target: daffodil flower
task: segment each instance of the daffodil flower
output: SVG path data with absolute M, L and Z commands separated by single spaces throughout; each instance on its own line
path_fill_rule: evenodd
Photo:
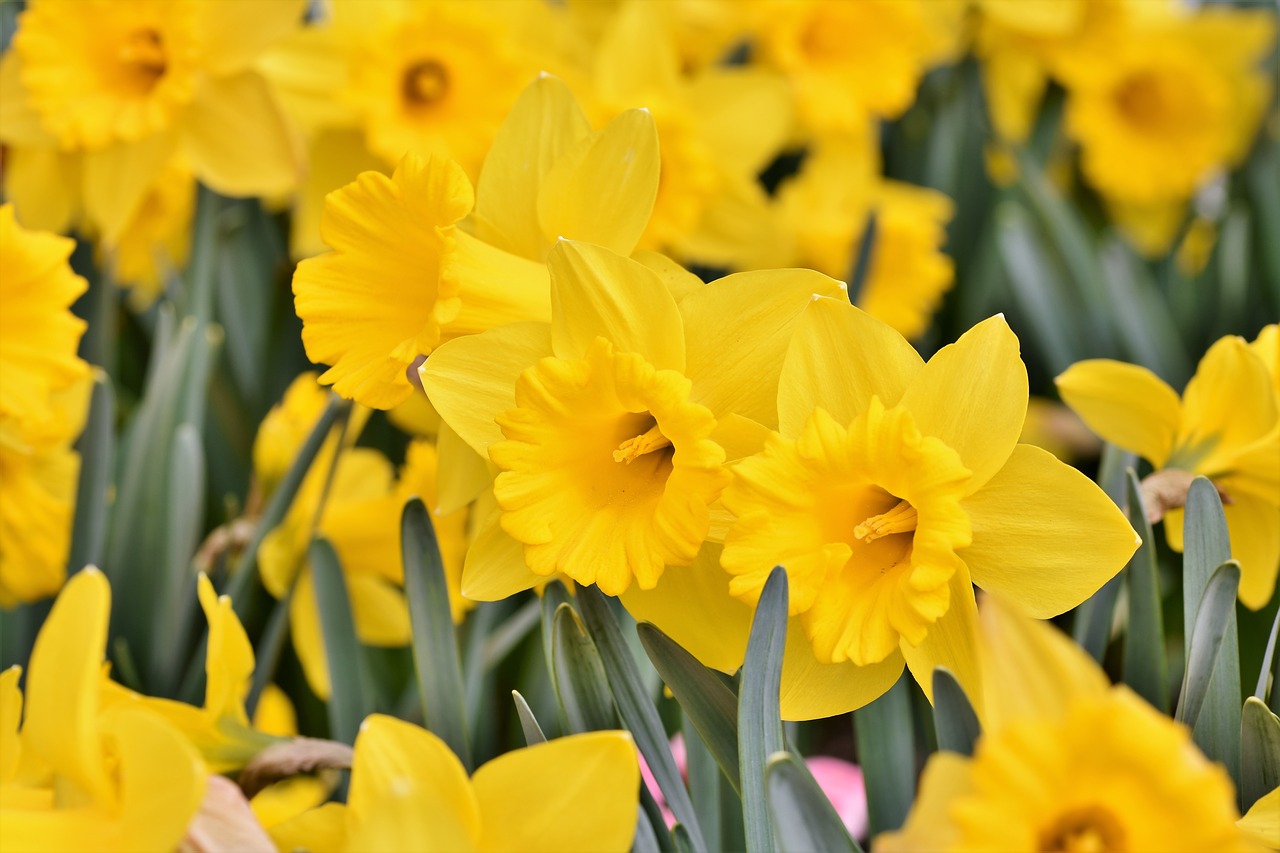
M 669 566 L 689 566 L 709 533 L 712 507 L 729 481 L 725 454 L 762 430 L 751 421 L 776 423 L 773 400 L 783 352 L 796 320 L 813 293 L 841 294 L 844 285 L 812 271 L 772 271 L 734 275 L 705 286 L 669 277 L 684 297 L 678 301 L 659 272 L 598 246 L 564 240 L 550 254 L 552 322 L 515 324 L 445 344 L 420 369 L 424 386 L 441 415 L 473 449 L 489 457 L 499 469 L 493 491 L 497 508 L 477 533 L 464 568 L 463 595 L 483 600 L 504 598 L 558 572 L 616 595 L 634 585 L 651 589 Z
M 0 835 L 7 851 L 98 850 L 116 851 L 171 850 L 178 845 L 204 794 L 207 771 L 196 750 L 162 717 L 132 702 L 112 702 L 103 670 L 110 606 L 110 589 L 104 574 L 90 567 L 68 581 L 40 631 L 31 655 L 21 733 L 17 725 L 24 697 L 17 691 L 17 668 L 0 675 Z
M 1222 494 L 1233 554 L 1241 564 L 1240 601 L 1253 610 L 1261 608 L 1272 598 L 1280 565 L 1280 400 L 1276 393 L 1276 381 L 1262 357 L 1239 337 L 1230 336 L 1218 340 L 1203 357 L 1181 398 L 1172 388 L 1144 367 L 1107 360 L 1088 360 L 1075 364 L 1055 380 L 1062 398 L 1102 438 L 1149 461 L 1158 470 L 1177 470 L 1210 478 Z M 1182 551 L 1184 510 L 1178 505 L 1164 512 L 1164 529 L 1171 548 Z
M 271 829 L 272 838 L 281 849 L 305 848 L 316 853 L 381 850 L 449 851 L 519 851 L 555 853 L 629 850 L 634 839 L 640 778 L 635 748 L 627 732 L 596 732 L 565 737 L 505 754 L 481 766 L 471 778 L 447 745 L 428 730 L 381 714 L 367 717 L 357 737 L 347 805 L 328 804 Z
M 80 189 L 87 217 L 113 243 L 172 154 L 179 152 L 199 179 L 217 191 L 231 195 L 270 195 L 290 191 L 300 174 L 301 147 L 269 86 L 254 64 L 262 51 L 302 22 L 305 0 L 221 3 L 204 0 L 174 0 L 162 4 L 143 0 L 33 0 L 20 17 L 12 48 L 0 65 L 0 102 L 5 103 L 3 141 L 21 148 L 83 152 Z
M 918 797 L 901 831 L 878 835 L 873 849 L 887 853 L 965 850 L 1076 850 L 1261 851 L 1237 825 L 1235 788 L 1223 767 L 1208 760 L 1192 743 L 1190 730 L 1161 714 L 1124 686 L 1111 687 L 1103 671 L 1068 639 L 1048 625 L 1029 619 L 989 597 L 984 603 L 976 638 L 983 656 L 985 692 L 983 730 L 972 759 L 945 750 L 932 755 L 922 777 Z
M 1015 336 L 1000 316 L 983 322 L 925 363 L 897 332 L 844 301 L 815 298 L 799 322 L 778 383 L 778 431 L 769 437 L 763 451 L 737 462 L 723 504 L 737 517 L 724 538 L 723 554 L 708 546 L 694 571 L 667 574 L 653 591 L 629 591 L 622 600 L 635 618 L 652 621 L 709 666 L 731 673 L 741 664 L 752 608 L 772 567 L 785 566 L 790 584 L 791 623 L 782 675 L 782 714 L 790 720 L 828 716 L 861 706 L 888 690 L 906 665 L 929 696 L 934 667 L 947 666 L 973 694 L 981 682 L 970 629 L 977 613 L 971 582 L 1006 595 L 1035 616 L 1053 616 L 1081 603 L 1121 569 L 1140 541 L 1116 506 L 1087 478 L 1041 449 L 1017 443 L 1027 404 L 1027 379 Z
M 544 255 L 559 235 L 596 241 L 629 255 L 647 222 L 658 180 L 658 149 L 652 118 L 640 109 L 624 113 L 599 132 L 592 132 L 572 96 L 560 81 L 543 76 L 528 88 L 499 132 L 480 177 L 477 193 L 459 165 L 441 156 L 407 155 L 390 178 L 370 171 L 328 197 L 322 231 L 333 252 L 300 262 L 294 277 L 295 306 L 303 325 L 303 343 L 312 361 L 333 365 L 319 379 L 343 396 L 385 410 L 405 401 L 413 391 L 406 370 L 445 341 L 521 320 L 548 320 L 552 311 Z

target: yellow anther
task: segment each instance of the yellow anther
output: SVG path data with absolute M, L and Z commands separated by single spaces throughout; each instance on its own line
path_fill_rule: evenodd
M 888 511 L 871 517 L 855 527 L 854 534 L 856 539 L 869 543 L 889 535 L 913 531 L 917 528 L 918 518 L 916 509 L 905 500 L 900 500 L 898 504 Z
M 167 62 L 161 36 L 155 30 L 145 29 L 133 33 L 119 50 L 120 59 L 127 64 L 133 65 L 147 72 L 158 76 L 164 72 L 167 66 Z
M 615 462 L 624 462 L 629 463 L 640 456 L 671 445 L 670 440 L 662 433 L 656 424 L 642 434 L 624 441 L 612 455 Z

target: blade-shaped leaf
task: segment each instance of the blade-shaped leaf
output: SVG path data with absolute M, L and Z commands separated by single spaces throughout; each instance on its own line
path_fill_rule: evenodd
M 786 642 L 788 609 L 788 584 L 785 569 L 776 566 L 764 585 L 751 626 L 741 677 L 738 711 L 738 741 L 741 787 L 747 850 L 751 853 L 765 853 L 774 849 L 774 833 L 766 799 L 765 767 L 770 756 L 785 749 L 780 709 L 781 667 Z
M 740 792 L 738 750 L 737 698 L 719 677 L 653 625 L 642 623 L 637 628 L 640 640 L 650 659 L 735 791 Z
M 849 834 L 830 801 L 802 761 L 788 752 L 779 752 L 770 757 L 766 770 L 768 805 L 773 821 L 777 848 L 785 853 L 808 851 L 822 851 L 829 853 L 847 851 L 860 853 L 861 848 Z
M 329 701 L 330 737 L 352 745 L 362 722 L 372 711 L 373 691 L 368 672 L 356 634 L 347 588 L 338 555 L 330 543 L 322 537 L 312 541 L 308 554 L 312 572 L 326 658 L 330 674 L 331 694 Z
M 971 703 L 953 674 L 944 667 L 936 667 L 933 676 L 933 714 L 939 749 L 952 751 L 971 757 L 976 742 L 981 733 L 981 725 Z
M 854 712 L 854 729 L 859 761 L 866 781 L 870 833 L 873 837 L 880 832 L 899 828 L 904 821 L 914 798 L 916 765 L 910 691 L 911 676 L 905 672 L 892 688 L 873 702 Z
M 1191 636 L 1190 649 L 1175 718 L 1195 731 L 1201 711 L 1204 706 L 1223 646 L 1228 624 L 1228 613 L 1233 616 L 1240 575 L 1239 564 L 1229 560 L 1215 571 L 1204 591 Z
M 709 849 L 720 850 L 724 848 L 721 836 L 722 814 L 721 804 L 723 787 L 721 783 L 724 776 L 717 761 L 703 741 L 688 715 L 684 713 L 682 731 L 685 749 L 688 785 L 694 806 Z
M 513 690 L 512 695 L 520 722 L 526 745 L 531 746 L 546 742 L 546 738 L 534 714 L 519 691 Z
M 102 564 L 106 536 L 110 488 L 115 461 L 115 410 L 114 393 L 110 379 L 105 373 L 98 372 L 94 380 L 86 426 L 75 446 L 81 459 L 68 567 L 73 573 L 91 564 Z
M 1115 606 L 1124 581 L 1123 575 L 1117 574 L 1077 608 L 1073 628 L 1073 636 L 1077 643 L 1089 653 L 1100 664 L 1104 659 L 1112 628 Z M 1127 470 L 1136 464 L 1136 456 L 1107 443 L 1102 450 L 1097 483 L 1117 505 L 1123 505 L 1127 487 Z
M 1123 680 L 1153 706 L 1167 714 L 1169 699 L 1168 663 L 1165 651 L 1161 595 L 1159 589 L 1153 533 L 1142 498 L 1140 484 L 1132 468 L 1127 471 L 1127 512 L 1130 523 L 1140 536 L 1141 544 L 1130 560 L 1125 570 L 1129 589 L 1129 627 L 1124 647 Z
M 1280 609 L 1278 609 L 1272 625 L 1260 669 L 1254 693 L 1255 697 L 1265 702 L 1267 687 L 1280 635 Z
M 1191 484 L 1186 498 L 1184 533 L 1184 617 L 1186 653 L 1189 661 L 1198 612 L 1211 578 L 1221 565 L 1231 558 L 1229 536 L 1220 496 L 1212 483 L 1207 478 L 1197 477 Z M 1234 607 L 1223 606 L 1223 635 L 1215 669 L 1194 728 L 1195 741 L 1209 758 L 1225 765 L 1238 787 L 1240 782 L 1239 741 L 1242 691 L 1241 687 L 1237 621 Z
M 413 656 L 422 698 L 426 727 L 443 739 L 468 769 L 472 769 L 467 729 L 464 689 L 456 637 L 449 604 L 448 585 L 435 533 L 426 508 L 420 498 L 414 497 L 406 503 L 402 516 L 402 550 L 404 561 L 405 591 L 411 619 Z
M 1280 719 L 1270 711 L 1262 701 L 1255 697 L 1250 697 L 1245 702 L 1242 714 L 1241 739 L 1241 811 L 1245 812 L 1260 798 L 1280 786 Z
M 557 697 L 568 724 L 568 731 L 574 733 L 613 729 L 617 727 L 617 717 L 605 670 L 596 646 L 577 614 L 568 603 L 558 606 L 553 621 L 553 674 Z
M 689 795 L 669 748 L 666 734 L 653 701 L 646 689 L 638 669 L 605 596 L 595 586 L 585 587 L 579 586 L 577 596 L 583 618 L 598 649 L 623 723 L 632 734 L 677 821 L 685 825 L 695 849 L 702 853 L 706 848 Z

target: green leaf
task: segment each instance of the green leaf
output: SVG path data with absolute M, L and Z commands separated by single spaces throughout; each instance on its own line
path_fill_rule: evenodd
M 564 603 L 557 608 L 553 622 L 553 674 L 556 693 L 570 732 L 575 733 L 613 729 L 617 727 L 617 717 L 607 677 L 599 652 L 577 614 L 569 604 Z
M 1223 645 L 1230 614 L 1234 613 L 1235 599 L 1238 593 L 1240 570 L 1238 563 L 1229 561 L 1220 566 L 1210 579 L 1200 603 L 1190 641 L 1190 649 L 1175 718 L 1194 730 L 1209 692 Z
M 527 747 L 546 742 L 546 738 L 536 718 L 528 704 L 519 691 L 513 689 L 512 694 Z
M 108 509 L 115 459 L 115 413 L 114 394 L 110 379 L 104 372 L 95 374 L 86 426 L 75 446 L 81 458 L 69 559 L 69 571 L 76 572 L 88 565 L 100 565 L 103 559 L 107 528 Z
M 752 622 L 741 677 L 738 711 L 738 744 L 746 846 L 749 853 L 765 853 L 774 849 L 774 832 L 766 799 L 765 767 L 769 757 L 786 749 L 780 713 L 781 670 L 786 641 L 788 612 L 788 580 L 785 570 L 780 566 L 773 569 L 762 591 Z
M 944 667 L 936 667 L 933 674 L 933 715 L 939 749 L 952 751 L 967 756 L 971 756 L 976 742 L 981 733 L 981 725 L 971 703 L 953 674 Z
M 1241 813 L 1246 812 L 1258 799 L 1280 786 L 1280 718 L 1273 714 L 1259 698 L 1249 697 L 1244 704 L 1241 731 Z
M 636 826 L 636 833 L 632 848 L 632 853 L 659 853 L 663 848 L 659 845 L 659 840 L 651 821 L 644 808 L 641 804 L 637 808 L 639 813 Z M 664 828 L 663 835 L 667 835 Z
M 561 604 L 571 603 L 565 587 L 558 579 L 547 584 L 541 597 L 541 633 L 544 656 L 547 672 L 554 673 L 553 651 L 554 619 L 556 612 Z
M 402 552 L 404 560 L 405 590 L 411 620 L 413 657 L 423 704 L 426 727 L 445 741 L 468 770 L 472 769 L 467 731 L 464 688 L 455 632 L 449 604 L 448 584 L 435 533 L 425 506 L 420 498 L 414 497 L 406 503 L 402 516 Z
M 312 542 L 308 553 L 321 625 L 324 648 L 331 681 L 331 694 L 328 705 L 331 738 L 352 745 L 362 722 L 372 711 L 373 690 L 368 671 L 356 634 L 345 579 L 338 555 L 331 544 L 325 538 L 319 537 Z
M 1015 300 L 1034 331 L 1034 337 L 1048 361 L 1049 369 L 1055 374 L 1064 370 L 1075 361 L 1075 344 L 1081 331 L 1074 324 L 1078 311 L 1070 304 L 1065 285 L 1046 253 L 1026 211 L 1013 201 L 1000 203 L 995 212 L 998 245 Z
M 649 658 L 683 710 L 686 716 L 734 789 L 740 794 L 738 744 L 737 698 L 719 677 L 653 625 L 644 622 L 637 627 L 639 638 Z
M 685 825 L 695 849 L 701 853 L 707 849 L 688 793 L 670 750 L 666 733 L 653 701 L 646 689 L 636 663 L 604 596 L 595 586 L 583 587 L 579 586 L 577 596 L 583 618 L 597 646 L 623 723 L 632 734 L 677 821 Z
M 1185 651 L 1189 662 L 1198 612 L 1211 578 L 1219 567 L 1231 557 L 1228 531 L 1220 497 L 1209 479 L 1197 476 L 1188 492 L 1185 510 L 1184 541 L 1184 601 Z M 1240 718 L 1242 697 L 1237 624 L 1233 600 L 1221 613 L 1223 634 L 1215 668 L 1194 729 L 1195 741 L 1209 758 L 1225 765 L 1238 787 L 1240 782 L 1239 749 Z
M 688 715 L 684 713 L 682 731 L 685 748 L 688 785 L 695 810 L 709 850 L 723 850 L 721 834 L 722 811 L 721 807 L 722 787 L 721 781 L 724 777 L 719 765 L 697 731 Z
M 861 853 L 861 848 L 849 834 L 830 801 L 801 760 L 788 752 L 777 752 L 769 758 L 766 770 L 768 805 L 773 821 L 777 848 L 785 853 L 812 851 Z
M 1254 694 L 1256 698 L 1265 702 L 1270 671 L 1272 667 L 1278 641 L 1280 637 L 1280 609 L 1277 610 L 1264 653 Z
M 489 671 L 504 661 L 523 641 L 534 628 L 539 625 L 540 615 L 540 602 L 535 598 L 530 598 L 527 602 L 507 618 L 494 630 L 487 632 L 481 650 L 481 662 L 485 671 Z
M 1073 639 L 1100 664 L 1104 659 L 1112 628 L 1115 606 L 1125 579 L 1118 573 L 1076 609 L 1073 627 Z M 1106 443 L 1102 451 L 1097 483 L 1118 506 L 1124 506 L 1127 487 L 1127 470 L 1135 465 L 1137 460 L 1135 455 Z
M 863 771 L 867 789 L 870 835 L 900 828 L 908 813 L 914 797 L 916 763 L 910 694 L 911 675 L 905 672 L 891 689 L 873 702 L 854 712 L 854 729 L 859 763 Z
M 1154 707 L 1167 715 L 1169 708 L 1169 686 L 1168 665 L 1165 650 L 1161 595 L 1159 588 L 1153 531 L 1147 517 L 1139 482 L 1133 468 L 1127 471 L 1127 512 L 1130 523 L 1140 536 L 1141 543 L 1126 567 L 1129 590 L 1129 627 L 1124 649 L 1123 680 Z
M 672 829 L 672 836 L 676 853 L 692 853 L 696 849 L 693 845 L 691 837 L 687 828 L 682 824 L 676 823 Z
M 853 268 L 850 272 L 849 282 L 847 286 L 847 296 L 852 304 L 857 304 L 865 286 L 866 279 L 878 244 L 879 216 L 873 211 L 867 218 L 859 243 L 857 254 Z

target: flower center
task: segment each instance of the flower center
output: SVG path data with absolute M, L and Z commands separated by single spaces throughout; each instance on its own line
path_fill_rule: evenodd
M 1196 115 L 1189 114 L 1186 104 L 1188 95 L 1178 84 L 1179 78 L 1173 75 L 1143 71 L 1127 77 L 1112 95 L 1118 110 L 1134 128 L 1146 134 L 1161 135 L 1180 132 L 1196 121 Z
M 900 500 L 891 510 L 870 517 L 854 528 L 855 539 L 869 544 L 883 537 L 915 531 L 918 520 L 918 515 L 914 507 L 905 500 Z
M 126 72 L 127 77 L 141 94 L 145 94 L 152 89 L 169 68 L 163 41 L 159 32 L 153 29 L 147 28 L 134 31 L 125 40 L 118 52 L 118 57 Z
M 1042 853 L 1121 853 L 1127 849 L 1123 829 L 1110 812 L 1097 806 L 1090 806 L 1072 810 L 1060 816 L 1041 834 L 1038 849 Z
M 622 462 L 628 465 L 640 456 L 671 447 L 671 441 L 661 431 L 655 419 L 646 413 L 649 427 L 642 433 L 621 443 L 612 455 L 615 462 Z
M 444 98 L 449 88 L 449 77 L 447 69 L 440 62 L 433 60 L 424 60 L 414 64 L 407 69 L 402 80 L 402 94 L 405 101 L 410 107 L 419 108 L 426 107 L 438 102 Z

